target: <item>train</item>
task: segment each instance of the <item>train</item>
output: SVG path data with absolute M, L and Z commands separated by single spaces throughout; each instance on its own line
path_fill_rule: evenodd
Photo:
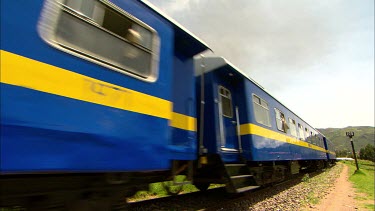
M 147 1 L 135 0 L 58 0 L 21 1 L 3 0 L 1 4 L 1 111 L 0 170 L 1 196 L 0 207 L 21 207 L 38 210 L 58 208 L 70 210 L 112 210 L 122 206 L 125 198 L 155 182 L 173 181 L 177 184 L 191 183 L 204 192 L 212 183 L 225 184 L 228 192 L 238 193 L 281 181 L 305 171 L 313 171 L 335 163 L 334 145 L 322 134 L 290 110 L 249 77 L 223 57 L 206 57 L 200 54 L 211 50 L 207 44 Z M 186 175 L 186 181 L 180 183 L 175 179 L 179 175 Z

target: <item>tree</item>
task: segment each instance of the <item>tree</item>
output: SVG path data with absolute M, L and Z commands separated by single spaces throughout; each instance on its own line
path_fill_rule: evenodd
M 351 151 L 347 150 L 349 149 L 345 149 L 343 150 L 336 150 L 336 157 L 353 157 Z
M 366 148 L 361 148 L 360 151 L 360 159 L 366 160 L 375 161 L 375 147 L 373 145 L 369 144 L 368 144 L 364 147 Z
M 359 152 L 359 159 L 365 160 L 365 155 L 366 157 L 365 153 L 365 149 L 363 148 L 361 148 Z

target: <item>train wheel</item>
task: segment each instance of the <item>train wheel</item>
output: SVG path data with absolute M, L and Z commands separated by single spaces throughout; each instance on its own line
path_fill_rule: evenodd
M 200 190 L 200 191 L 204 191 L 208 190 L 208 189 L 210 185 L 210 183 L 204 183 L 198 182 L 200 183 L 194 183 L 194 186 Z
M 175 184 L 175 182 L 173 181 L 164 181 L 166 182 L 162 182 L 162 184 L 164 188 L 168 195 L 177 195 L 182 191 L 183 187 L 183 185 L 181 184 Z M 177 183 L 186 181 L 186 176 L 184 175 L 179 175 L 177 176 L 176 177 L 176 181 Z

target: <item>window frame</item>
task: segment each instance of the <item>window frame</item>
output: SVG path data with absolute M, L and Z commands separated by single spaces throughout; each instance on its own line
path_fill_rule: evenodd
M 306 126 L 304 131 L 305 133 L 305 138 L 311 137 L 310 136 L 309 130 Z
M 221 108 L 221 111 L 222 115 L 228 118 L 233 118 L 233 108 L 232 97 L 231 93 L 228 89 L 223 86 L 219 85 L 218 88 L 218 92 L 220 99 L 220 101 L 219 101 L 221 105 L 220 104 Z M 230 105 L 230 115 L 228 115 L 224 114 L 223 104 L 222 101 L 222 97 L 229 99 Z M 228 96 L 221 93 L 221 90 L 225 91 L 223 92 L 228 92 L 229 94 L 229 98 Z
M 304 128 L 302 124 L 298 123 L 298 135 L 300 140 L 303 141 L 305 140 L 305 137 Z
M 288 119 L 289 123 L 290 134 L 294 137 L 298 138 L 298 135 L 296 125 L 296 121 L 293 119 L 289 117 Z M 293 126 L 293 130 L 291 129 Z M 294 135 L 293 133 L 294 131 Z
M 254 103 L 266 110 L 267 110 L 268 118 L 268 123 L 269 123 L 268 125 L 260 122 L 256 119 L 256 117 L 255 118 L 256 122 L 265 126 L 269 127 L 273 126 L 271 124 L 271 118 L 270 114 L 269 103 L 265 100 L 260 97 L 254 93 L 252 93 L 252 97 L 251 99 L 253 104 L 253 108 L 254 116 L 257 116 L 255 114 L 255 110 Z M 254 97 L 258 98 L 260 100 L 260 104 L 254 101 Z M 267 107 L 266 107 L 262 105 L 262 101 L 264 101 L 267 105 Z
M 289 127 L 287 124 L 285 115 L 280 109 L 274 108 L 275 110 L 276 127 L 279 131 L 286 133 L 288 132 L 286 131 L 290 128 Z M 278 119 L 277 112 L 278 111 L 284 118 L 284 122 L 288 127 L 289 128 L 285 128 L 283 123 L 282 119 Z M 277 121 L 280 120 L 282 124 L 281 125 L 282 129 L 279 129 L 278 124 L 277 126 Z
M 38 24 L 38 32 L 41 38 L 47 43 L 53 47 L 72 55 L 110 69 L 128 76 L 130 76 L 146 82 L 155 82 L 158 77 L 158 69 L 160 53 L 160 38 L 156 30 L 114 4 L 108 1 L 100 0 L 92 0 L 98 2 L 111 9 L 118 14 L 130 20 L 130 21 L 151 32 L 152 36 L 152 40 L 151 49 L 135 43 L 133 43 L 101 26 L 92 19 L 68 6 L 64 4 L 64 0 L 45 0 L 44 4 Z M 115 64 L 107 59 L 103 58 L 75 49 L 71 46 L 67 46 L 58 42 L 56 38 L 59 18 L 64 12 L 68 13 L 84 23 L 103 31 L 142 51 L 149 53 L 151 59 L 150 64 L 150 71 L 148 75 L 143 75 L 130 67 L 122 65 Z

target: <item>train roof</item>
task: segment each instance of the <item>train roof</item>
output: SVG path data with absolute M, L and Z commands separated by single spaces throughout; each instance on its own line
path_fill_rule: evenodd
M 142 3 L 157 13 L 164 18 L 173 25 L 173 28 L 175 32 L 176 45 L 175 47 L 180 50 L 184 52 L 189 56 L 193 56 L 197 54 L 206 50 L 210 50 L 212 51 L 210 47 L 203 41 L 195 35 L 181 25 L 176 21 L 163 12 L 158 8 L 157 7 L 146 0 L 140 0 Z
M 323 134 L 314 127 L 313 127 L 292 111 L 282 103 L 274 97 L 267 91 L 266 92 L 265 88 L 258 83 L 247 75 L 241 70 L 235 66 L 223 57 L 200 57 L 202 58 L 197 58 L 196 62 L 201 61 L 203 62 L 205 67 L 204 72 L 205 73 L 227 66 L 229 67 L 236 72 L 253 83 L 262 90 L 268 95 L 287 109 L 297 117 L 312 128 L 317 132 L 325 137 Z M 200 66 L 201 65 L 197 63 L 195 64 L 196 70 L 195 75 L 198 76 L 202 74 L 202 70 Z
M 244 77 L 251 81 L 255 84 L 260 88 L 264 90 L 266 90 L 261 85 L 248 76 L 241 70 L 234 65 L 223 57 L 202 57 L 201 60 L 203 60 L 205 67 L 205 73 L 216 70 L 217 69 L 221 67 L 228 66 L 230 67 Z M 202 68 L 196 68 L 195 76 L 200 75 L 202 74 L 201 69 Z

